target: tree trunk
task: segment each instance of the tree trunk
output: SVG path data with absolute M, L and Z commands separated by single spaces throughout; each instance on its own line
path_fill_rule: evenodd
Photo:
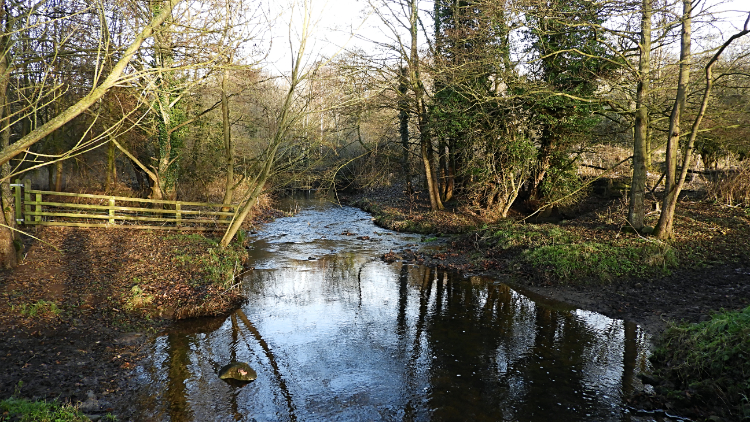
M 4 180 L 0 185 L 1 194 L 0 201 L 0 206 L 2 206 L 2 222 L 3 226 L 0 226 L 0 266 L 7 269 L 17 267 L 22 250 L 22 244 L 17 233 L 13 230 L 16 226 L 15 215 L 15 201 L 9 183 L 9 176 L 11 171 L 10 163 L 6 162 L 0 168 L 0 176 Z M 0 133 L 0 137 L 3 148 L 8 147 L 10 138 L 9 117 L 9 107 L 5 104 L 0 104 L 0 122 L 2 122 L 2 133 Z M 7 78 L 6 81 L 0 81 L 0 102 L 5 103 L 6 98 Z M 2 68 L 2 64 L 0 64 L 0 75 L 3 75 Z M 4 58 L 0 61 L 5 62 Z
M 0 226 L 0 267 L 5 268 L 12 268 L 17 267 L 21 250 L 17 233 L 12 230 L 16 227 L 15 214 L 15 203 L 10 187 L 10 177 L 11 169 L 10 164 L 7 160 L 0 167 L 0 175 L 1 179 L 0 186 L 1 193 L 0 200 L 0 206 L 2 206 L 2 218 L 4 226 Z M 7 100 L 7 90 L 10 81 L 8 56 L 9 41 L 10 25 L 6 10 L 5 0 L 0 0 L 0 23 L 3 31 L 0 37 L 0 142 L 3 151 L 10 145 L 10 106 Z
M 116 148 L 113 142 L 109 142 L 108 146 L 107 159 L 106 185 L 105 187 L 107 191 L 111 190 L 117 182 L 116 163 L 116 157 L 115 152 Z
M 54 166 L 47 166 L 46 168 L 48 173 L 47 177 L 48 181 L 47 190 L 48 190 L 52 191 L 55 185 L 54 178 L 55 177 Z
M 61 192 L 62 190 L 62 185 L 64 169 L 64 161 L 62 160 L 58 160 L 55 164 L 55 189 L 53 189 L 57 192 Z
M 231 137 L 231 128 L 228 98 L 227 94 L 229 70 L 225 68 L 222 78 L 221 94 L 222 108 L 223 134 L 226 171 L 225 193 L 223 200 L 223 204 L 231 204 L 233 199 L 235 186 L 234 177 L 234 152 Z
M 628 221 L 635 230 L 640 230 L 644 227 L 645 211 L 645 201 L 648 157 L 650 153 L 648 145 L 648 132 L 649 127 L 648 112 L 646 102 L 649 94 L 651 71 L 650 66 L 652 11 L 651 0 L 643 0 L 642 7 L 641 37 L 639 67 L 639 78 L 636 95 L 636 107 L 634 129 L 633 169 L 629 202 Z
M 399 68 L 399 84 L 398 89 L 399 97 L 398 101 L 399 121 L 399 131 L 402 148 L 402 167 L 406 184 L 406 191 L 407 195 L 413 194 L 412 178 L 410 162 L 409 116 L 409 108 L 407 96 L 408 89 L 407 80 L 407 70 L 404 66 Z
M 439 158 L 440 178 L 442 181 L 441 185 L 442 187 L 441 191 L 443 204 L 444 203 L 451 200 L 453 196 L 453 190 L 454 182 L 452 168 L 452 152 L 449 147 L 450 143 L 449 141 L 441 140 L 439 148 Z
M 426 107 L 424 102 L 425 92 L 420 73 L 419 66 L 418 43 L 418 0 L 411 0 L 410 5 L 410 32 L 411 40 L 409 64 L 410 78 L 410 84 L 415 96 L 415 106 L 419 124 L 420 136 L 420 148 L 427 186 L 431 204 L 431 209 L 434 211 L 443 209 L 436 172 L 434 170 L 434 154 L 429 132 L 428 116 Z
M 666 154 L 666 164 L 667 170 L 665 180 L 665 188 L 668 193 L 674 190 L 677 174 L 677 159 L 681 130 L 680 126 L 682 113 L 685 107 L 687 94 L 687 86 L 689 82 L 691 62 L 691 20 L 692 9 L 691 0 L 683 0 L 683 15 L 682 20 L 680 60 L 678 82 L 676 96 L 670 117 L 667 147 Z
M 443 209 L 435 175 L 432 164 L 432 148 L 431 141 L 427 135 L 426 129 L 422 129 L 420 135 L 420 142 L 421 156 L 424 169 L 427 186 L 431 204 L 431 209 L 434 211 Z
M 512 171 L 508 178 L 511 184 L 509 193 L 507 197 L 503 198 L 505 201 L 502 206 L 501 211 L 501 218 L 507 218 L 510 210 L 513 204 L 518 196 L 524 180 L 523 172 L 519 177 L 515 177 Z
M 157 139 L 159 155 L 158 156 L 154 183 L 152 189 L 153 195 L 158 195 L 158 198 L 152 196 L 152 199 L 175 199 L 176 183 L 174 171 L 173 149 L 172 136 L 172 113 L 171 96 L 167 93 L 161 93 L 157 99 L 159 109 Z
M 682 20 L 680 60 L 678 84 L 676 96 L 670 119 L 666 156 L 665 196 L 663 200 L 662 211 L 655 232 L 656 237 L 660 239 L 670 239 L 673 235 L 673 226 L 674 212 L 680 189 L 677 188 L 677 153 L 680 137 L 680 119 L 685 106 L 686 100 L 687 85 L 689 80 L 691 61 L 691 41 L 692 7 L 691 0 L 683 0 L 683 13 Z M 689 156 L 690 150 L 686 148 L 685 153 Z M 687 162 L 683 162 L 683 166 L 687 166 Z
M 705 74 L 706 84 L 700 109 L 692 126 L 690 136 L 683 152 L 681 173 L 673 188 L 673 192 L 670 192 L 665 199 L 661 215 L 655 233 L 658 238 L 663 240 L 673 238 L 673 231 L 674 213 L 676 208 L 677 200 L 682 189 L 687 175 L 690 164 L 690 158 L 697 134 L 708 105 L 713 84 L 712 69 L 725 49 L 735 40 L 749 33 L 750 33 L 750 12 L 744 24 L 743 30 L 730 37 L 720 48 L 714 55 L 705 67 Z M 688 12 L 683 22 L 689 25 L 691 18 Z M 689 10 L 689 0 L 685 0 L 686 10 Z
M 645 143 L 645 149 L 646 153 L 645 158 L 645 166 L 647 170 L 651 170 L 653 167 L 653 152 L 652 148 L 653 132 L 648 130 L 648 125 L 646 126 L 647 132 Z M 648 118 L 648 113 L 646 113 L 646 118 Z
M 537 201 L 542 200 L 541 187 L 548 170 L 551 164 L 552 150 L 552 146 L 555 142 L 550 138 L 553 136 L 548 128 L 543 129 L 542 144 L 539 154 L 539 158 L 536 172 L 532 181 L 530 195 L 530 199 Z

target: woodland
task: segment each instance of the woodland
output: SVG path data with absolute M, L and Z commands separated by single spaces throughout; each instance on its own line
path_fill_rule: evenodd
M 536 285 L 573 284 L 572 278 L 591 279 L 597 274 L 563 269 L 540 251 L 555 243 L 557 229 L 528 222 L 565 222 L 591 210 L 596 197 L 598 221 L 565 229 L 582 239 L 613 238 L 612 248 L 644 258 L 622 271 L 621 259 L 600 271 L 598 282 L 633 276 L 629 289 L 700 256 L 701 265 L 736 263 L 750 258 L 744 243 L 750 222 L 750 13 L 707 0 L 369 0 L 361 3 L 363 19 L 379 31 L 337 30 L 330 37 L 342 40 L 332 54 L 319 49 L 320 11 L 311 0 L 295 0 L 284 5 L 244 0 L 0 0 L 0 176 L 3 216 L 0 226 L 0 260 L 7 271 L 20 265 L 30 241 L 16 221 L 12 183 L 22 178 L 45 190 L 237 205 L 231 224 L 209 246 L 233 254 L 252 218 L 262 218 L 269 197 L 298 189 L 325 192 L 372 211 L 384 226 L 439 237 L 447 233 L 470 233 L 451 246 L 467 256 L 480 249 L 483 257 L 471 262 L 401 253 L 384 259 L 406 259 L 454 270 L 489 271 L 505 266 L 515 274 L 530 274 Z M 723 268 L 741 292 L 731 298 L 718 286 L 715 301 L 695 315 L 680 309 L 670 316 L 695 322 L 723 306 L 735 310 L 748 305 L 746 274 Z M 733 402 L 727 418 L 749 416 L 746 387 L 718 388 Z M 181 240 L 154 240 L 147 241 L 160 255 L 184 246 Z M 534 246 L 518 266 L 506 254 Z M 680 287 L 674 278 L 654 284 L 659 291 Z M 99 235 L 76 233 L 74 237 L 97 245 Z M 63 243 L 60 232 L 48 230 L 51 246 Z M 612 314 L 629 306 L 604 300 Z M 286 52 L 281 65 L 271 59 L 279 47 Z M 651 311 L 652 301 L 640 306 L 638 316 Z
M 534 0 L 445 2 L 372 1 L 363 7 L 381 26 L 381 38 L 369 39 L 372 49 L 343 49 L 329 57 L 317 56 L 309 44 L 316 24 L 312 3 L 291 4 L 284 15 L 261 3 L 209 1 L 2 1 L 1 71 L 3 196 L 3 253 L 5 266 L 14 266 L 16 232 L 8 183 L 29 176 L 51 190 L 82 188 L 109 192 L 121 186 L 154 199 L 215 199 L 241 205 L 221 244 L 227 246 L 260 194 L 292 186 L 325 189 L 365 189 L 402 183 L 406 192 L 426 191 L 433 212 L 451 203 L 491 221 L 506 218 L 514 204 L 532 212 L 576 203 L 595 178 L 627 174 L 628 222 L 637 231 L 643 230 L 647 190 L 664 189 L 655 237 L 664 240 L 673 237 L 674 211 L 688 173 L 705 169 L 747 175 L 747 40 L 748 27 L 736 28 L 717 13 L 718 5 L 687 1 L 576 1 L 564 4 Z M 289 47 L 289 71 L 264 66 L 273 39 L 268 28 L 289 27 Z M 747 202 L 746 189 L 723 189 L 721 199 L 735 205 Z

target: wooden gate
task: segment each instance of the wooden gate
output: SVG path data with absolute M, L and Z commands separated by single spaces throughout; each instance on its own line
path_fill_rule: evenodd
M 28 179 L 23 184 L 18 180 L 12 186 L 14 190 L 17 223 L 23 225 L 34 225 L 142 229 L 215 231 L 224 231 L 232 219 L 236 205 L 146 199 L 37 190 L 32 189 Z

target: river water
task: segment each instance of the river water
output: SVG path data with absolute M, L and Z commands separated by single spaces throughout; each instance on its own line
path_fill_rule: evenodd
M 496 281 L 400 263 L 387 264 L 378 259 L 383 253 L 420 242 L 420 236 L 395 233 L 374 226 L 369 215 L 359 210 L 308 199 L 294 217 L 280 218 L 252 237 L 251 264 L 256 269 L 243 280 L 248 303 L 229 318 L 188 321 L 149 345 L 149 356 L 137 370 L 138 392 L 135 420 L 154 421 L 631 421 L 622 398 L 638 384 L 635 374 L 647 370 L 648 337 L 637 325 L 591 312 L 529 296 Z M 218 379 L 218 368 L 233 360 L 248 362 L 258 373 L 257 380 L 243 387 Z

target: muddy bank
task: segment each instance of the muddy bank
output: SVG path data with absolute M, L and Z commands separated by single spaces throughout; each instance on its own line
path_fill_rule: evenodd
M 523 287 L 543 295 L 556 298 L 611 317 L 634 321 L 653 334 L 660 334 L 670 321 L 695 323 L 705 321 L 715 312 L 723 310 L 740 310 L 750 305 L 750 266 L 738 264 L 727 264 L 708 269 L 675 271 L 672 275 L 658 280 L 636 280 L 622 281 L 598 287 L 538 286 L 522 283 Z
M 228 256 L 214 251 L 215 241 L 193 234 L 136 230 L 41 227 L 32 234 L 39 240 L 27 238 L 26 255 L 22 265 L 15 270 L 0 273 L 0 365 L 0 398 L 15 396 L 30 399 L 56 399 L 66 403 L 97 403 L 87 413 L 121 412 L 129 407 L 129 394 L 125 390 L 134 365 L 141 357 L 141 347 L 151 336 L 172 325 L 175 319 L 199 315 L 221 315 L 233 310 L 243 300 L 237 289 L 232 288 L 232 272 L 236 270 L 245 248 L 236 248 Z

